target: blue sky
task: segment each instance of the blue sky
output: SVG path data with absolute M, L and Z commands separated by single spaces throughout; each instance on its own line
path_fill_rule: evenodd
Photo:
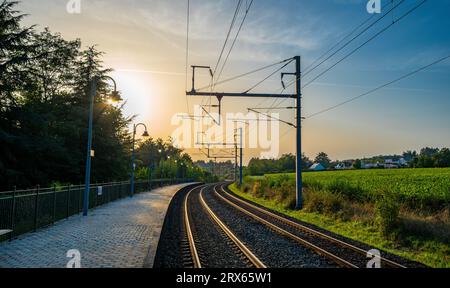
M 39 25 L 38 29 L 48 26 L 68 39 L 81 38 L 84 45 L 98 44 L 100 49 L 106 52 L 105 64 L 115 69 L 114 75 L 127 101 L 127 114 L 139 114 L 139 120 L 149 123 L 155 136 L 167 137 L 172 129 L 170 119 L 174 113 L 186 112 L 185 85 L 186 0 L 151 0 L 108 1 L 82 0 L 82 14 L 70 15 L 65 12 L 66 0 L 27 0 L 18 5 L 21 10 L 29 14 L 24 23 Z M 398 153 L 410 149 L 419 149 L 424 146 L 450 147 L 450 59 L 412 77 L 344 106 L 305 121 L 303 148 L 310 157 L 321 151 L 328 152 L 333 159 L 355 158 L 386 153 Z M 309 115 L 355 96 L 450 54 L 450 0 L 429 0 L 424 4 L 304 90 L 303 113 Z M 224 72 L 224 78 L 296 55 L 302 55 L 302 66 L 306 67 L 369 16 L 366 10 L 366 0 L 280 0 L 255 0 Z M 189 64 L 215 65 L 237 2 L 229 0 L 191 0 L 191 15 Z M 304 81 L 322 71 L 416 5 L 421 0 L 405 0 L 401 5 L 365 34 L 315 71 L 305 77 Z M 224 110 L 244 112 L 246 107 L 270 105 L 272 101 L 226 100 Z M 224 90 L 241 91 L 265 76 L 266 72 L 219 87 Z M 294 131 L 282 125 L 281 153 L 294 152 Z M 278 75 L 260 87 L 260 91 L 276 91 L 281 88 Z M 283 119 L 293 121 L 292 112 L 282 114 Z M 258 151 L 249 151 L 247 158 L 256 155 Z M 199 102 L 191 99 L 190 105 Z M 383 6 L 392 2 L 385 0 Z M 395 6 L 402 0 L 395 0 Z

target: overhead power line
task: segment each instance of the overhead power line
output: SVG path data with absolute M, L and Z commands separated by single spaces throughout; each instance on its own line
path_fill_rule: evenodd
M 290 61 L 294 58 L 289 58 L 281 61 L 276 62 L 250 71 L 221 81 L 215 83 L 215 86 L 217 86 L 225 83 L 230 82 L 243 77 L 265 70 L 270 68 L 288 61 Z M 209 85 L 197 89 L 195 90 L 200 91 L 204 90 L 211 87 Z
M 429 64 L 411 72 L 396 79 L 379 86 L 364 93 L 340 103 L 312 114 L 306 117 L 306 119 L 308 119 L 324 113 L 332 110 L 361 98 L 373 93 L 381 89 L 391 85 L 402 80 L 420 72 L 428 68 L 446 60 L 450 57 L 450 55 L 447 56 L 439 59 Z
M 322 61 L 310 69 L 306 69 L 302 74 L 302 77 L 304 77 L 313 71 L 324 63 L 330 59 L 339 52 L 341 51 L 351 43 L 358 38 L 367 31 L 374 26 L 402 4 L 403 4 L 405 0 L 401 0 L 398 4 L 392 7 L 392 8 L 379 18 L 368 26 L 355 36 L 334 52 Z
M 257 83 L 243 93 L 247 93 L 251 91 L 273 76 L 283 69 L 293 61 L 293 59 L 292 59 L 286 63 L 282 66 L 273 72 L 262 80 Z
M 265 113 L 263 113 L 254 109 L 249 108 L 248 111 L 255 112 L 253 113 L 259 114 L 272 120 L 278 121 L 282 123 L 286 124 L 292 127 L 296 128 L 298 127 L 294 124 L 283 120 L 272 116 Z
M 190 0 L 187 0 L 187 16 L 186 41 L 186 57 L 185 72 L 186 76 L 185 83 L 185 88 L 187 91 L 188 81 L 188 76 L 189 52 L 189 38 L 190 18 Z M 186 95 L 187 113 L 190 114 L 189 101 L 188 97 Z
M 386 31 L 398 22 L 399 22 L 421 6 L 426 2 L 429 0 L 423 0 L 417 5 L 416 5 L 401 16 L 397 19 L 395 20 L 387 26 L 371 37 L 366 41 L 354 49 L 339 60 L 331 66 L 319 74 L 311 80 L 302 86 L 302 89 L 307 87 L 317 80 L 319 78 L 345 60 L 356 52 L 363 47 L 376 38 Z M 295 83 L 296 79 L 295 79 L 289 83 L 286 87 L 287 88 L 291 86 Z
M 334 45 L 328 50 L 306 67 L 304 71 L 307 71 L 314 65 L 329 53 L 332 51 L 348 38 L 352 35 L 367 23 L 371 21 L 373 18 L 378 16 L 378 14 L 373 14 L 373 15 L 364 21 L 355 28 L 338 42 Z M 389 5 L 391 4 L 387 3 L 382 8 L 383 11 Z
M 235 45 L 237 39 L 242 29 L 244 23 L 247 17 L 249 11 L 253 3 L 253 0 L 251 0 L 251 1 L 247 7 L 243 18 L 236 34 L 233 41 L 231 46 L 225 59 L 222 66 L 218 76 L 215 81 L 219 81 L 227 62 L 232 51 Z
M 414 11 L 424 4 L 424 3 L 428 1 L 429 0 L 424 0 L 409 10 L 399 18 L 395 20 L 390 24 L 381 30 L 362 44 L 353 50 L 342 58 L 337 62 L 319 74 L 311 80 L 301 87 L 305 88 L 311 84 L 316 80 L 332 69 L 346 59 L 352 55 L 357 51 L 373 40 L 386 31 L 398 22 L 400 21 L 409 15 Z
M 223 45 L 220 52 L 219 57 L 215 66 L 214 70 L 214 76 L 216 72 L 225 49 L 232 30 L 235 24 L 237 16 L 241 6 L 242 2 L 242 0 L 239 0 L 233 17 L 228 31 Z

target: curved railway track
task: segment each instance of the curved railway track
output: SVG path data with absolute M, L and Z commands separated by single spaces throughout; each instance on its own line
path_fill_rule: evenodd
M 324 233 L 291 220 L 259 207 L 247 201 L 241 199 L 228 192 L 223 188 L 227 184 L 214 185 L 214 193 L 220 200 L 248 216 L 273 230 L 283 236 L 289 238 L 338 264 L 343 267 L 354 268 L 365 268 L 368 260 L 367 255 L 367 251 L 361 248 L 331 236 Z M 380 256 L 381 266 L 387 268 L 407 268 L 406 266 L 389 259 Z M 220 187 L 220 191 L 216 188 Z
M 239 197 L 227 189 L 227 183 L 217 183 L 202 185 L 192 186 L 182 190 L 175 196 L 171 204 L 167 215 L 158 249 L 156 267 L 189 268 L 230 268 L 303 267 L 327 268 L 332 267 L 365 268 L 370 259 L 366 257 L 371 246 L 355 242 L 314 227 L 265 208 Z M 378 257 L 383 268 L 421 267 L 413 262 L 388 254 Z
M 236 259 L 240 259 L 245 262 L 250 263 L 249 267 L 260 268 L 266 268 L 266 265 L 241 241 L 219 218 L 207 204 L 203 197 L 203 191 L 211 186 L 205 185 L 194 188 L 187 193 L 184 199 L 183 208 L 184 212 L 183 213 L 184 223 L 190 254 L 194 268 L 201 268 L 205 267 L 203 258 L 207 256 L 202 257 L 197 244 L 203 241 L 208 241 L 211 239 L 201 239 L 194 231 L 193 222 L 191 212 L 191 205 L 196 202 L 191 202 L 189 197 L 197 197 L 202 209 L 208 216 L 211 221 L 219 229 L 228 240 L 227 245 L 234 250 Z M 199 193 L 195 193 L 197 189 Z

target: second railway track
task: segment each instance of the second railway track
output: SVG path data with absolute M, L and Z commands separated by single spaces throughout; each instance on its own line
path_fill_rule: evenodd
M 187 187 L 176 194 L 169 208 L 158 248 L 155 267 L 192 268 L 310 268 L 331 268 L 336 267 L 365 268 L 369 259 L 366 254 L 374 247 L 351 240 L 281 214 L 244 199 L 229 191 L 225 183 L 201 185 L 197 184 Z M 380 257 L 381 267 L 388 268 L 423 267 L 418 264 L 388 253 L 383 253 Z
M 223 184 L 214 188 L 215 195 L 220 199 L 241 212 L 276 231 L 281 234 L 308 247 L 317 253 L 324 256 L 333 261 L 341 266 L 351 268 L 365 268 L 368 261 L 367 255 L 368 251 L 357 246 L 334 237 L 317 230 L 301 224 L 267 210 L 233 195 L 224 188 L 226 184 Z M 407 268 L 405 265 L 381 256 L 380 255 L 381 266 L 384 268 Z

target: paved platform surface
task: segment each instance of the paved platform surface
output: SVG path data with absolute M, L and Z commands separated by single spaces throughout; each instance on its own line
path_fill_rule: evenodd
M 159 188 L 149 192 L 137 194 L 132 198 L 127 198 L 110 203 L 91 211 L 88 217 L 77 215 L 34 233 L 28 233 L 11 242 L 0 243 L 0 267 L 5 268 L 65 268 L 70 260 L 67 256 L 68 250 L 77 249 L 80 253 L 80 263 L 82 268 L 130 268 L 152 267 L 160 234 L 168 206 L 174 194 L 187 184 Z

